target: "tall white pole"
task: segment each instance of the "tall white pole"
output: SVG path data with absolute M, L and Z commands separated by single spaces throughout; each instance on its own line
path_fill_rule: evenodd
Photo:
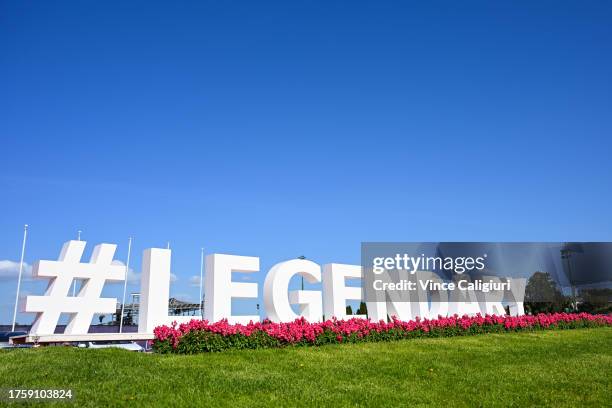
M 199 296 L 201 319 L 202 320 L 204 319 L 203 310 L 203 301 L 202 297 L 203 289 L 203 280 L 204 260 L 204 248 L 201 248 L 201 264 L 200 273 L 199 292 Z
M 124 313 L 126 294 L 127 285 L 129 268 L 131 249 L 132 239 L 131 236 L 128 241 L 128 250 L 126 264 L 126 270 L 124 284 L 122 301 L 121 310 L 121 315 L 119 333 L 122 333 L 123 321 L 124 317 Z
M 12 331 L 15 331 L 16 317 L 19 297 L 21 281 L 22 277 L 25 250 L 27 235 L 28 224 L 24 224 L 24 231 L 23 238 L 22 247 L 18 277 L 17 289 L 16 293 L 14 309 L 12 324 Z

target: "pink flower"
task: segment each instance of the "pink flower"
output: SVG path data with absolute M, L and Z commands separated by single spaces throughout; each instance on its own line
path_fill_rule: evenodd
M 337 341 L 342 343 L 345 337 L 355 334 L 358 339 L 366 338 L 374 333 L 383 334 L 392 330 L 405 336 L 414 331 L 429 333 L 433 330 L 439 331 L 460 329 L 468 332 L 473 325 L 481 328 L 494 327 L 501 327 L 508 331 L 513 331 L 517 329 L 550 328 L 562 323 L 589 322 L 599 326 L 612 326 L 612 315 L 603 315 L 557 313 L 532 316 L 525 315 L 521 316 L 491 315 L 461 316 L 455 315 L 447 317 L 439 316 L 433 320 L 417 318 L 411 321 L 403 321 L 392 315 L 390 323 L 383 320 L 376 322 L 366 319 L 353 318 L 346 320 L 331 319 L 323 322 L 309 323 L 303 317 L 287 323 L 275 323 L 267 319 L 260 322 L 251 322 L 245 325 L 240 324 L 230 325 L 226 319 L 212 323 L 205 320 L 194 320 L 179 325 L 175 322 L 169 326 L 159 326 L 154 329 L 155 342 L 167 341 L 175 350 L 184 336 L 194 331 L 209 332 L 223 337 L 236 336 L 249 337 L 263 333 L 285 345 L 302 343 L 315 344 L 318 338 L 327 332 L 334 334 Z

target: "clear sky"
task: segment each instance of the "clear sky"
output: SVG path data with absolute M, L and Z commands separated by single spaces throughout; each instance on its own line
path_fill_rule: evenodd
M 199 274 L 200 251 L 261 256 L 260 283 L 272 264 L 301 255 L 320 263 L 334 262 L 359 263 L 361 241 L 612 241 L 611 193 L 612 159 L 612 3 L 605 1 L 435 1 L 419 2 L 239 1 L 147 2 L 34 2 L 0 1 L 0 323 L 10 323 L 16 283 L 15 262 L 19 260 L 23 224 L 30 224 L 26 261 L 57 258 L 62 244 L 82 230 L 90 254 L 93 243 L 119 243 L 116 259 L 125 260 L 128 236 L 134 236 L 132 265 L 138 273 L 143 249 L 170 243 L 173 250 L 173 296 L 197 301 L 198 289 L 189 278 Z M 43 285 L 26 278 L 24 293 L 42 294 Z M 253 312 L 253 303 L 235 305 L 238 312 Z M 111 285 L 104 292 L 118 297 L 122 285 Z M 128 292 L 137 291 L 139 285 L 131 283 Z

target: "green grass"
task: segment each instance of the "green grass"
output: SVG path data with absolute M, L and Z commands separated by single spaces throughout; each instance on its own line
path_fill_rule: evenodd
M 454 338 L 423 339 L 393 342 L 228 352 L 196 355 L 146 355 L 117 350 L 90 350 L 58 347 L 0 352 L 0 388 L 73 388 L 79 406 L 232 406 L 403 406 L 407 405 L 460 406 L 608 406 L 612 400 L 612 328 L 557 330 L 512 334 L 495 334 Z

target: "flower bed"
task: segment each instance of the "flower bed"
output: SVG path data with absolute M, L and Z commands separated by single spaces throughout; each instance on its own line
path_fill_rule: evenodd
M 153 345 L 155 352 L 188 354 L 223 351 L 230 349 L 253 349 L 292 346 L 306 346 L 345 343 L 390 341 L 404 339 L 424 337 L 438 337 L 550 329 L 568 329 L 589 327 L 612 326 L 612 315 L 603 315 L 555 313 L 530 316 L 454 316 L 428 320 L 401 321 L 395 318 L 388 322 L 374 322 L 364 319 L 338 320 L 334 319 L 319 323 L 310 323 L 302 318 L 289 323 L 274 323 L 270 321 L 231 325 L 225 320 L 213 323 L 203 320 L 193 320 L 182 325 L 162 326 L 155 328 Z

